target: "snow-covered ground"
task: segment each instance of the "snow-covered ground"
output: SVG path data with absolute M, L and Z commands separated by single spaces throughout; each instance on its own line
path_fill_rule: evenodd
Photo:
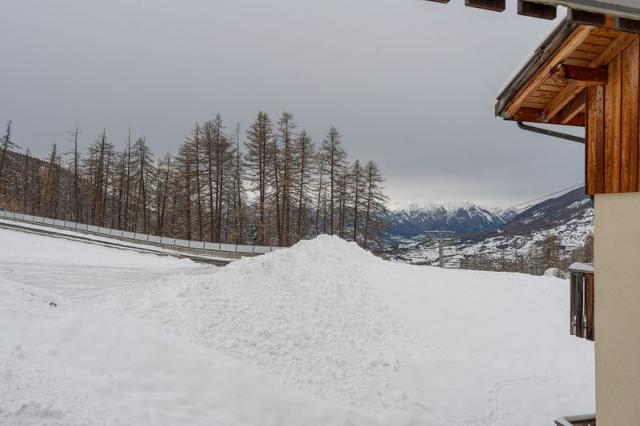
M 593 411 L 593 346 L 588 342 L 569 336 L 567 321 L 567 282 L 551 277 L 440 269 L 385 262 L 338 238 L 321 237 L 257 258 L 241 259 L 222 269 L 186 261 L 0 229 L 0 425 L 60 425 L 99 424 L 186 425 L 549 425 L 556 416 Z

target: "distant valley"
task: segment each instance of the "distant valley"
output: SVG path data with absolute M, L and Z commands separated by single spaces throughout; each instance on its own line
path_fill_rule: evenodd
M 559 256 L 567 256 L 584 245 L 593 233 L 593 204 L 582 187 L 561 195 L 519 210 L 500 211 L 481 207 L 471 203 L 443 205 L 435 204 L 422 207 L 415 206 L 390 212 L 386 215 L 387 231 L 386 236 L 387 256 L 401 262 L 432 265 L 438 263 L 438 244 L 426 235 L 430 231 L 453 231 L 457 239 L 447 244 L 443 250 L 446 267 L 469 267 L 471 259 L 482 257 L 483 261 L 506 262 L 526 261 L 534 256 L 538 256 L 539 244 L 550 235 L 556 235 Z

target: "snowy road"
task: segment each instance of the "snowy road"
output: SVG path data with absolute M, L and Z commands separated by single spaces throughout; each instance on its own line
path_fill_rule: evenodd
M 230 257 L 221 255 L 213 256 L 209 254 L 203 255 L 180 250 L 163 248 L 162 246 L 145 243 L 135 242 L 125 239 L 108 237 L 43 225 L 14 220 L 0 219 L 0 228 L 4 229 L 13 230 L 39 235 L 47 236 L 114 248 L 133 251 L 141 253 L 149 253 L 164 256 L 169 256 L 193 260 L 200 263 L 206 263 L 218 266 L 224 266 L 238 257 Z
M 0 260 L 0 277 L 21 284 L 42 288 L 57 295 L 82 298 L 105 292 L 111 292 L 114 288 L 124 286 L 137 286 L 152 282 L 170 273 L 183 272 L 215 271 L 216 267 L 204 267 L 198 264 L 172 258 L 162 258 L 154 254 L 142 255 L 138 253 L 99 246 L 87 243 L 75 243 L 63 239 L 43 237 L 26 233 L 0 229 L 2 246 Z
M 560 415 L 593 411 L 593 345 L 568 335 L 566 320 L 566 282 L 554 278 L 523 275 L 444 270 L 384 262 L 337 238 L 323 237 L 263 257 L 241 260 L 221 269 L 185 260 L 127 251 L 0 229 L 0 425 L 175 425 L 523 425 L 547 425 Z

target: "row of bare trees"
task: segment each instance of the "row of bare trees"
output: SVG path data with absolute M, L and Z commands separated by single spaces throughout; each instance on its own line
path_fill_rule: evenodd
M 325 233 L 355 241 L 365 247 L 374 248 L 380 245 L 383 225 L 381 218 L 386 199 L 383 190 L 383 177 L 375 161 L 348 163 L 339 130 L 331 128 L 318 147 L 305 130 L 299 130 L 291 113 L 285 112 L 274 122 L 265 112 L 260 112 L 244 133 L 238 124 L 231 131 L 226 128 L 220 115 L 209 121 L 195 125 L 175 154 L 155 160 L 145 138 L 132 136 L 131 129 L 121 148 L 114 147 L 106 130 L 102 131 L 87 150 L 80 149 L 82 135 L 78 128 L 70 132 L 65 153 L 55 143 L 47 160 L 34 159 L 27 148 L 24 152 L 12 140 L 12 122 L 8 123 L 0 143 L 0 207 L 27 213 L 158 235 L 206 241 L 288 246 L 302 239 Z

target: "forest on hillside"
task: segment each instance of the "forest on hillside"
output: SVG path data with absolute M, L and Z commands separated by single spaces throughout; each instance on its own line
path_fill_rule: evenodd
M 387 199 L 383 190 L 383 175 L 375 161 L 348 161 L 340 132 L 332 127 L 318 146 L 304 129 L 299 131 L 291 113 L 285 112 L 274 122 L 266 112 L 260 112 L 245 132 L 239 124 L 227 130 L 220 114 L 202 124 L 196 124 L 174 153 L 155 158 L 145 137 L 134 137 L 130 129 L 128 137 L 119 148 L 104 129 L 86 149 L 82 149 L 81 132 L 77 127 L 71 131 L 65 147 L 53 144 L 47 160 L 33 158 L 28 147 L 20 147 L 12 138 L 13 123 L 9 121 L 0 140 L 0 208 L 18 212 L 156 235 L 203 241 L 288 246 L 302 239 L 321 234 L 337 235 L 371 249 L 380 248 L 383 225 L 381 217 Z

